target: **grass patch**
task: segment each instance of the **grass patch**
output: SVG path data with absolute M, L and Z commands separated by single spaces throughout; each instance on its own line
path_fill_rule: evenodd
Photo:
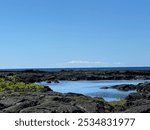
M 124 99 L 117 101 L 112 101 L 107 103 L 110 105 L 114 108 L 114 112 L 119 112 L 124 110 L 125 109 L 125 105 L 127 101 Z
M 126 100 L 124 99 L 117 101 L 112 101 L 108 103 L 112 106 L 124 106 L 126 104 Z
M 87 98 L 89 97 L 80 96 L 76 96 L 72 98 L 74 99 L 74 100 L 78 102 L 91 102 L 91 99 Z
M 16 76 L 8 76 L 4 78 L 0 78 L 0 92 L 6 91 L 17 92 L 32 92 L 43 91 L 45 88 L 42 86 L 34 84 L 31 83 L 27 84 L 23 82 L 20 82 L 17 78 Z
M 83 103 L 86 102 L 94 102 L 96 101 L 99 102 L 103 100 L 99 98 L 94 98 L 83 96 L 74 96 L 73 99 L 77 102 Z

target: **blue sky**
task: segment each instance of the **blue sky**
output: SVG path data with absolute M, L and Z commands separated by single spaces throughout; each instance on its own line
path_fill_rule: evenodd
M 150 62 L 149 58 L 150 54 L 150 0 L 76 0 L 6 0 L 0 0 L 0 68 L 39 68 L 70 67 L 116 67 L 120 66 L 124 67 L 129 66 L 150 66 Z

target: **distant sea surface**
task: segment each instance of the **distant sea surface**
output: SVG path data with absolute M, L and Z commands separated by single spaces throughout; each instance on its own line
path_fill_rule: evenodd
M 98 71 L 96 70 L 101 71 L 109 71 L 113 70 L 111 71 L 115 70 L 119 71 L 123 70 L 121 71 L 128 70 L 150 70 L 150 67 L 103 67 L 95 68 L 97 67 L 92 68 L 92 67 L 90 68 L 31 68 L 25 69 L 27 68 L 19 69 L 0 69 L 0 71 L 19 71 L 32 70 L 39 71 L 54 72 L 58 72 L 63 70 L 66 71 L 72 71 L 70 70 L 75 71 L 89 71 L 87 70 L 92 71 Z

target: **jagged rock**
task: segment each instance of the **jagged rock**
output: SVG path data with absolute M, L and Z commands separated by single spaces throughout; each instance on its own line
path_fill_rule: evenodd
M 110 88 L 117 89 L 123 91 L 127 91 L 136 90 L 137 89 L 135 85 L 131 85 L 124 84 L 120 85 L 117 85 Z
M 48 86 L 42 86 L 44 87 L 43 92 L 52 91 L 54 91 Z
M 150 82 L 144 82 L 146 83 L 141 83 L 137 85 L 137 91 L 140 92 L 145 93 L 149 93 L 150 91 Z
M 141 100 L 141 102 L 136 101 L 136 105 L 135 103 L 130 107 L 123 112 L 127 113 L 150 113 L 150 100 L 144 100 L 146 101 Z
M 0 110 L 4 109 L 5 108 L 7 107 L 5 105 L 0 103 Z
M 30 92 L 22 93 L 16 92 L 12 93 L 8 92 L 1 92 L 0 97 L 0 112 L 3 113 L 71 113 L 80 112 L 78 113 L 84 112 L 88 113 L 105 112 L 110 112 L 110 105 L 107 103 L 101 98 L 93 98 L 85 96 L 80 94 L 76 94 L 72 93 L 66 94 L 57 93 L 52 91 L 48 91 L 44 92 L 33 92 L 35 93 Z M 5 98 L 3 97 L 5 94 Z
M 11 72 L 11 75 L 15 75 L 22 81 L 26 83 L 31 83 L 43 81 L 67 80 L 72 80 L 70 81 L 79 80 L 125 80 L 142 79 L 150 79 L 150 71 L 138 71 L 134 70 L 128 71 L 101 71 L 103 70 L 95 71 L 90 70 L 74 71 L 63 71 L 49 72 L 45 72 L 37 70 L 28 70 L 24 71 L 13 71 L 9 72 L 9 71 L 0 72 L 0 76 L 8 76 Z
M 59 80 L 54 80 L 54 83 L 59 83 Z
M 46 82 L 48 83 L 52 83 L 52 81 L 50 80 L 48 81 Z
M 133 93 L 129 94 L 126 98 L 126 100 L 131 101 L 133 101 L 144 98 L 144 97 L 145 96 L 140 93 Z

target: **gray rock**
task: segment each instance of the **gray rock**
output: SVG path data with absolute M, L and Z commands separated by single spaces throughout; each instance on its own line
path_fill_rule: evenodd
M 7 93 L 5 92 L 5 98 L 2 98 L 4 95 L 4 94 L 1 93 L 0 95 L 0 112 L 5 113 L 81 113 L 85 112 L 89 113 L 104 112 L 108 111 L 109 105 L 101 98 L 93 98 L 85 96 L 81 94 L 76 94 L 72 93 L 66 94 L 57 93 L 52 91 L 49 91 L 45 92 L 38 92 L 30 93 L 32 92 L 24 93 Z
M 150 113 L 150 101 L 149 103 L 141 105 L 141 104 L 138 106 L 133 106 L 129 108 L 124 111 L 126 113 Z
M 117 85 L 110 88 L 117 89 L 123 91 L 127 91 L 136 90 L 137 89 L 135 85 L 131 85 L 124 84 L 120 85 Z

